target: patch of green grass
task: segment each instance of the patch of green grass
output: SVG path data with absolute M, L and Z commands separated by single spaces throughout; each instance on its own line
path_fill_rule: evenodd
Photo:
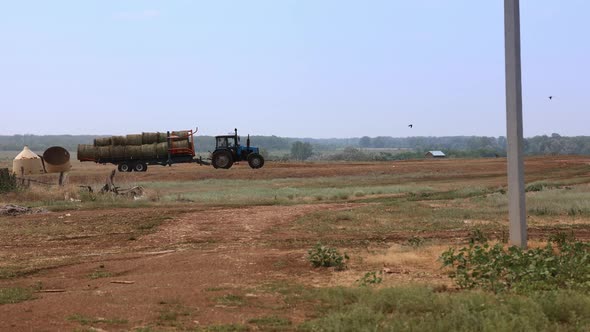
M 529 213 L 540 216 L 546 215 L 551 216 L 561 215 L 566 216 L 590 216 L 590 188 L 585 186 L 581 187 L 577 187 L 571 190 L 561 189 L 545 190 L 540 192 L 536 192 L 531 195 L 527 195 L 527 209 Z
M 257 325 L 260 329 L 271 328 L 278 328 L 290 326 L 293 323 L 289 319 L 272 315 L 274 316 L 268 316 L 257 318 L 249 319 L 248 323 Z
M 107 278 L 113 276 L 113 274 L 107 271 L 103 271 L 99 270 L 100 271 L 95 271 L 89 274 L 88 277 L 88 278 L 92 279 Z
M 162 200 L 174 202 L 180 194 L 184 198 L 195 202 L 224 205 L 235 205 L 256 204 L 260 205 L 279 204 L 296 204 L 324 200 L 345 200 L 354 196 L 359 197 L 369 194 L 381 193 L 386 194 L 401 193 L 418 190 L 432 190 L 428 187 L 420 187 L 413 185 L 399 185 L 399 179 L 389 176 L 349 176 L 345 177 L 313 178 L 292 179 L 290 178 L 253 181 L 235 179 L 229 180 L 217 179 L 183 182 L 160 182 L 140 183 L 142 186 L 163 192 Z
M 208 287 L 210 288 L 206 288 L 205 291 L 209 292 L 213 292 L 226 290 L 229 288 L 225 287 Z
M 312 233 L 320 237 L 329 236 L 333 234 L 347 235 L 358 239 L 362 237 L 366 238 L 381 237 L 385 234 L 403 231 L 434 231 L 467 228 L 464 220 L 468 219 L 489 220 L 492 227 L 495 221 L 501 222 L 503 215 L 492 207 L 484 207 L 480 209 L 475 209 L 471 206 L 452 205 L 440 208 L 430 207 L 421 202 L 388 199 L 388 202 L 378 203 L 356 208 L 346 212 L 320 211 L 308 214 L 296 220 L 294 227 L 299 230 Z
M 28 288 L 16 287 L 10 287 L 8 288 L 0 288 L 0 305 L 5 304 L 12 304 L 21 302 L 33 299 L 34 297 L 32 290 Z
M 250 329 L 246 326 L 241 324 L 237 324 L 233 323 L 235 324 L 212 325 L 203 328 L 197 329 L 197 331 L 210 332 L 235 332 L 250 331 Z
M 89 325 L 101 323 L 111 325 L 118 325 L 127 324 L 129 320 L 117 318 L 111 318 L 109 319 L 105 318 L 101 318 L 91 317 L 79 314 L 74 314 L 67 317 L 67 320 L 80 323 L 82 325 Z
M 590 297 L 584 294 L 567 291 L 545 292 L 535 293 L 528 297 L 509 294 L 495 295 L 491 293 L 473 292 L 441 293 L 422 286 L 375 289 L 366 287 L 356 288 L 339 288 L 317 289 L 313 291 L 316 299 L 321 303 L 318 308 L 319 318 L 307 321 L 298 328 L 304 331 L 454 331 L 528 331 L 587 330 L 590 326 Z
M 175 301 L 168 303 L 164 301 L 159 302 L 164 306 L 159 312 L 157 324 L 159 326 L 167 326 L 179 328 L 183 327 L 184 325 L 183 319 L 191 315 L 191 311 L 186 307 Z
M 245 304 L 245 300 L 242 296 L 231 294 L 227 294 L 216 299 L 217 303 L 224 305 L 235 306 L 240 306 Z
M 411 192 L 407 200 L 417 201 L 438 200 L 451 200 L 467 198 L 482 196 L 486 195 L 495 191 L 495 189 L 488 188 L 482 187 L 466 187 L 449 191 L 429 192 L 421 192 L 417 193 Z

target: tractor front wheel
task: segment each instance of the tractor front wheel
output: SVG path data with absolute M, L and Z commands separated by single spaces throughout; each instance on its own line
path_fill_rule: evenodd
M 249 166 L 254 169 L 258 169 L 264 166 L 264 159 L 260 154 L 256 153 L 250 153 L 247 158 Z
M 233 160 L 232 156 L 230 152 L 225 150 L 221 150 L 223 151 L 218 151 L 213 153 L 212 158 L 212 164 L 214 168 L 218 168 L 229 169 L 233 164 Z

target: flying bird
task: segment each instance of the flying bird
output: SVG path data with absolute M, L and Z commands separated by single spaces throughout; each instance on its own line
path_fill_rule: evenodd
M 414 126 L 411 124 L 409 124 L 408 127 L 411 128 Z
M 553 96 L 549 96 L 549 98 L 548 96 L 549 100 L 552 100 Z

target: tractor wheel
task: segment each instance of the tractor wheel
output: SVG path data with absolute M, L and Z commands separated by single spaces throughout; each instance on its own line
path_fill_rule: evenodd
M 256 153 L 250 153 L 247 158 L 249 166 L 254 169 L 257 169 L 263 167 L 264 163 L 264 159 L 260 154 Z
M 143 162 L 138 162 L 133 166 L 133 170 L 137 172 L 143 172 L 147 171 L 147 164 Z
M 232 156 L 230 152 L 225 150 L 221 150 L 223 151 L 218 151 L 213 154 L 212 159 L 212 165 L 216 168 L 230 169 L 233 164 L 233 160 Z
M 131 166 L 127 163 L 123 163 L 118 165 L 118 170 L 121 172 L 131 172 L 133 170 Z

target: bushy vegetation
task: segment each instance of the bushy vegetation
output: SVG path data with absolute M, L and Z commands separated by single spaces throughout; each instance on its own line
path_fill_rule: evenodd
M 314 247 L 308 250 L 308 255 L 307 260 L 315 267 L 334 267 L 338 270 L 346 269 L 346 262 L 349 258 L 346 253 L 340 254 L 337 249 L 322 245 L 321 243 L 317 243 Z
M 15 191 L 17 188 L 17 184 L 16 177 L 15 175 L 8 172 L 8 169 L 0 169 L 0 194 L 8 192 Z
M 469 289 L 478 288 L 495 292 L 510 291 L 527 292 L 533 290 L 573 289 L 586 291 L 590 291 L 590 245 L 582 242 L 570 241 L 565 237 L 556 237 L 555 243 L 549 242 L 545 246 L 540 248 L 522 249 L 516 246 L 506 248 L 501 244 L 491 245 L 487 243 L 480 245 L 474 241 L 467 247 L 456 250 L 452 248 L 442 253 L 441 260 L 444 267 L 449 267 L 453 269 L 450 275 L 459 287 Z
M 531 293 L 529 297 L 508 293 L 496 294 L 476 291 L 454 293 L 440 292 L 421 286 L 373 289 L 369 287 L 316 289 L 310 297 L 320 301 L 319 309 L 320 317 L 304 323 L 298 328 L 304 331 L 452 331 L 587 331 L 590 327 L 590 296 L 569 290 L 561 290 Z

